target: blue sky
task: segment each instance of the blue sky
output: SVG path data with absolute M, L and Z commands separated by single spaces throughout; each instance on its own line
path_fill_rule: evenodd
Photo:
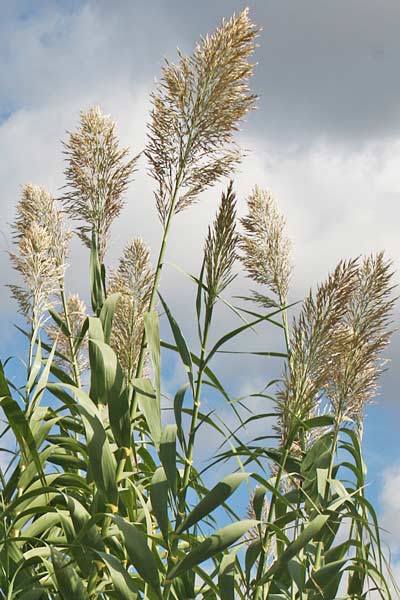
M 223 17 L 249 3 L 253 19 L 263 27 L 253 88 L 260 96 L 259 109 L 251 114 L 240 135 L 240 143 L 249 150 L 235 181 L 240 212 L 244 211 L 245 199 L 255 183 L 272 190 L 287 218 L 289 234 L 293 240 L 295 268 L 290 299 L 298 300 L 342 258 L 384 249 L 399 271 L 400 163 L 400 81 L 398 77 L 400 5 L 396 0 L 341 0 L 334 2 L 256 0 L 246 3 L 235 1 L 154 0 L 150 3 L 129 0 L 45 1 L 17 1 L 3 4 L 0 26 L 0 175 L 2 183 L 0 224 L 2 305 L 3 356 L 20 351 L 12 326 L 15 309 L 4 285 L 13 280 L 6 253 L 11 244 L 9 226 L 23 182 L 43 184 L 56 194 L 63 183 L 61 145 L 66 130 L 75 127 L 80 110 L 98 104 L 118 121 L 121 140 L 137 154 L 144 146 L 150 92 L 160 71 L 164 54 L 174 59 L 176 46 L 189 52 L 199 35 L 213 29 Z M 398 397 L 400 365 L 400 341 L 397 333 L 387 354 L 392 363 L 384 377 L 377 405 L 369 407 L 365 430 L 365 451 L 369 468 L 370 496 L 378 502 L 383 524 L 394 532 L 387 539 L 394 551 L 400 551 L 400 403 Z M 133 235 L 141 235 L 155 250 L 160 233 L 153 202 L 151 181 L 145 176 L 145 162 L 140 161 L 140 172 L 128 193 L 125 217 L 114 228 L 115 239 L 107 259 L 115 262 L 125 241 Z M 169 260 L 188 270 L 196 270 L 205 230 L 216 208 L 220 187 L 177 220 Z M 170 267 L 164 280 L 164 291 L 177 312 L 183 315 L 189 338 L 194 332 L 182 277 Z M 229 378 L 237 393 L 261 387 L 270 370 L 257 360 L 247 367 L 247 385 L 231 377 L 232 366 L 226 361 L 220 365 L 221 377 Z M 68 274 L 70 288 L 82 290 L 87 277 L 84 267 Z M 84 250 L 75 242 L 70 261 L 84 265 Z M 245 290 L 244 278 L 238 278 L 234 291 Z M 181 376 L 169 373 L 171 390 Z M 221 312 L 220 331 L 230 324 Z M 260 342 L 248 337 L 249 349 Z M 272 334 L 267 343 L 279 345 Z

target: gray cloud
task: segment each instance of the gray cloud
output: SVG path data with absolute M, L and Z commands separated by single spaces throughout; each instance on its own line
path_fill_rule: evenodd
M 342 258 L 385 248 L 400 267 L 398 235 L 400 180 L 400 86 L 397 70 L 400 47 L 398 29 L 400 6 L 397 1 L 350 0 L 326 1 L 259 0 L 250 3 L 253 19 L 263 27 L 253 88 L 261 95 L 259 110 L 250 115 L 240 142 L 250 151 L 235 180 L 241 214 L 246 196 L 255 183 L 271 188 L 287 216 L 289 232 L 294 242 L 295 270 L 291 294 L 294 301 L 300 298 Z M 23 182 L 42 183 L 55 193 L 63 183 L 61 145 L 65 130 L 75 127 L 79 111 L 97 102 L 117 120 L 122 142 L 131 146 L 134 154 L 144 147 L 150 92 L 160 71 L 164 54 L 174 58 L 176 45 L 189 52 L 199 35 L 212 30 L 222 17 L 244 6 L 244 2 L 156 0 L 147 3 L 116 0 L 37 2 L 34 13 L 28 0 L 5 5 L 0 26 L 0 168 L 1 192 L 0 231 L 4 234 L 0 247 L 5 251 L 10 243 L 8 226 Z M 144 175 L 146 164 L 141 159 L 140 170 L 130 188 L 125 214 L 115 227 L 109 262 L 115 263 L 125 241 L 131 236 L 141 234 L 156 252 L 160 233 L 152 197 L 152 182 Z M 223 185 L 203 196 L 200 203 L 176 219 L 167 260 L 193 273 L 198 267 L 207 226 L 212 219 Z M 188 337 L 193 340 L 194 328 L 189 306 L 191 294 L 181 276 L 169 267 L 163 279 L 164 293 L 181 319 Z M 384 381 L 382 400 L 394 407 L 399 383 L 400 342 L 397 336 L 390 352 L 394 365 Z M 81 267 L 68 275 L 71 288 L 82 288 L 87 281 L 86 252 L 75 242 L 70 262 Z M 251 391 L 261 387 L 272 372 L 264 361 L 254 361 L 245 368 Z M 277 349 L 277 339 L 268 333 L 257 338 L 249 335 L 243 341 L 248 349 Z M 4 354 L 15 349 L 7 292 L 2 287 L 2 307 L 9 310 L 1 333 L 8 336 Z M 224 382 L 232 381 L 232 364 L 239 373 L 240 361 L 220 360 L 218 368 Z M 13 278 L 3 251 L 1 285 Z M 233 322 L 221 314 L 217 327 L 220 333 Z M 232 293 L 243 293 L 249 283 L 239 278 Z

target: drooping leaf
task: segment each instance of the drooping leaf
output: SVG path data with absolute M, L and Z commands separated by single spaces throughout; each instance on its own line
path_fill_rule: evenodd
M 217 531 L 203 541 L 191 551 L 168 573 L 167 577 L 171 579 L 196 566 L 226 549 L 241 538 L 247 531 L 259 523 L 255 520 L 243 520 L 229 525 Z
M 152 478 L 150 488 L 150 497 L 153 510 L 163 536 L 166 541 L 168 540 L 168 483 L 164 468 L 160 466 L 155 472 Z
M 89 600 L 89 595 L 85 589 L 81 579 L 74 567 L 68 564 L 68 560 L 59 552 L 55 548 L 51 548 L 52 561 L 57 582 L 58 590 L 61 596 L 62 600 Z
M 120 298 L 120 294 L 114 293 L 107 297 L 102 306 L 99 317 L 101 322 L 104 335 L 104 339 L 105 343 L 109 344 L 111 335 L 113 319 L 118 302 Z
M 224 503 L 233 493 L 244 480 L 250 476 L 246 473 L 234 473 L 225 477 L 209 491 L 206 495 L 189 514 L 180 525 L 177 529 L 177 533 L 180 533 L 195 524 L 203 518 L 208 515 L 216 508 Z
M 175 498 L 177 492 L 176 475 L 176 445 L 177 429 L 176 425 L 167 425 L 162 433 L 159 452 L 160 459 L 165 471 L 170 488 Z
M 156 447 L 158 448 L 161 438 L 162 433 L 161 420 L 161 408 L 152 384 L 150 380 L 146 378 L 137 378 L 133 380 L 132 384 L 138 396 L 138 401 L 147 423 L 151 437 Z
M 126 550 L 130 561 L 139 574 L 154 590 L 158 598 L 162 598 L 161 593 L 158 569 L 156 560 L 148 546 L 146 536 L 134 525 L 128 522 L 118 515 L 113 515 L 112 518 L 120 530 L 124 538 Z

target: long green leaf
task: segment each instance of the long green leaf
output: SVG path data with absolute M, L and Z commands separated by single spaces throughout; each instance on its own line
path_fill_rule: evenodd
M 246 478 L 250 476 L 246 473 L 234 473 L 225 477 L 215 486 L 207 494 L 188 515 L 177 529 L 177 533 L 180 533 L 195 524 L 225 502 Z
M 162 598 L 161 593 L 158 569 L 156 560 L 148 546 L 146 536 L 134 525 L 129 523 L 117 514 L 111 517 L 120 530 L 125 540 L 125 545 L 128 555 L 130 561 L 144 581 L 151 585 L 158 598 Z
M 51 550 L 53 564 L 59 592 L 61 596 L 62 600 L 89 600 L 89 595 L 85 589 L 81 579 L 74 567 L 68 564 L 67 559 L 59 552 L 53 548 Z
M 180 575 L 186 571 L 195 567 L 206 560 L 221 552 L 236 542 L 250 529 L 259 523 L 255 520 L 244 520 L 229 525 L 217 531 L 209 537 L 208 537 L 190 552 L 168 573 L 167 577 L 170 579 Z
M 166 541 L 168 541 L 168 526 L 169 522 L 168 517 L 168 483 L 164 468 L 160 466 L 155 472 L 152 478 L 150 488 L 150 496 L 152 508 L 163 536 Z
M 152 384 L 150 380 L 146 378 L 138 378 L 133 380 L 132 384 L 137 393 L 139 405 L 143 413 L 150 431 L 150 435 L 156 447 L 158 448 L 160 443 L 162 434 L 161 419 L 161 408 Z

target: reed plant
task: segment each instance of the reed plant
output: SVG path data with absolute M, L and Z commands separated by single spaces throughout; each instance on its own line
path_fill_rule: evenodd
M 5 418 L 2 436 L 12 432 L 16 447 L 0 476 L 0 597 L 9 600 L 191 599 L 318 600 L 339 598 L 394 598 L 397 590 L 385 558 L 375 511 L 365 495 L 366 469 L 361 448 L 366 405 L 373 400 L 384 363 L 381 357 L 391 335 L 394 300 L 391 264 L 382 253 L 341 262 L 291 315 L 292 248 L 274 196 L 257 186 L 249 194 L 246 216 L 238 221 L 233 180 L 226 185 L 241 157 L 234 133 L 257 99 L 248 86 L 258 30 L 245 10 L 222 23 L 213 35 L 202 38 L 190 57 L 180 53 L 176 64 L 167 61 L 153 97 L 145 153 L 155 185 L 155 207 L 163 229 L 156 264 L 151 265 L 149 249 L 140 237 L 128 242 L 117 266 L 106 268 L 107 249 L 114 222 L 120 215 L 138 161 L 118 140 L 114 121 L 97 107 L 81 113 L 80 123 L 64 142 L 66 184 L 59 199 L 37 185 L 24 186 L 13 226 L 14 247 L 9 256 L 20 281 L 9 286 L 25 323 L 19 328 L 29 345 L 25 377 L 16 382 L 7 359 L 0 368 L 0 403 Z M 172 221 L 217 183 L 223 188 L 214 221 L 209 227 L 199 274 L 188 278 L 196 293 L 193 311 L 199 338 L 188 343 L 181 324 L 160 286 Z M 267 327 L 282 336 L 283 352 L 265 348 L 258 354 L 282 361 L 282 378 L 267 382 L 260 396 L 273 410 L 244 416 L 235 400 L 216 373 L 215 358 L 230 342 L 239 344 L 241 334 Z M 65 280 L 71 235 L 77 234 L 88 250 L 90 310 L 76 293 L 67 294 Z M 183 366 L 186 382 L 174 395 L 164 417 L 165 375 L 160 362 L 167 355 Z M 204 473 L 195 442 L 206 425 L 225 441 Z M 241 266 L 257 288 L 234 307 L 228 296 L 235 269 Z M 216 402 L 235 413 L 239 424 L 235 430 L 211 417 L 203 403 L 205 389 L 212 390 Z M 222 302 L 239 322 L 215 341 L 215 308 Z M 226 475 L 207 490 L 207 476 L 224 463 Z M 245 431 L 253 423 L 266 434 L 246 442 Z M 228 387 L 251 385 L 244 368 Z M 170 333 L 170 342 L 160 338 L 160 318 Z M 232 497 L 240 486 L 247 510 Z

